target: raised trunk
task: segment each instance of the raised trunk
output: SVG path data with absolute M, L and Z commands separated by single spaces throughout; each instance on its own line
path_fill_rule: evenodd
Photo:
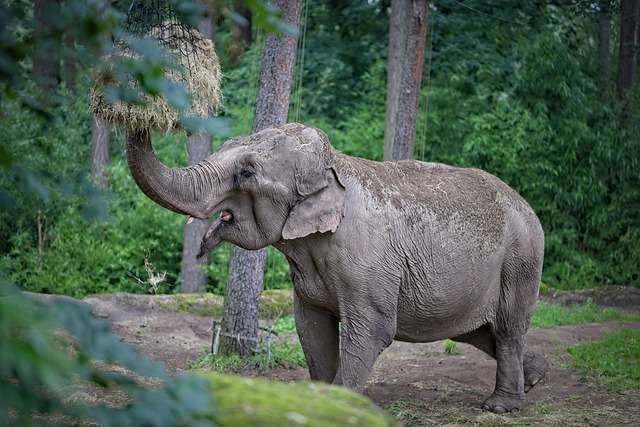
M 213 197 L 216 185 L 211 180 L 217 177 L 212 164 L 205 160 L 184 168 L 170 168 L 162 164 L 157 158 L 153 150 L 149 130 L 136 130 L 126 129 L 126 155 L 129 167 L 134 180 L 143 193 L 160 205 L 174 212 L 185 215 L 190 215 L 202 219 L 207 218 L 213 214 L 206 202 Z

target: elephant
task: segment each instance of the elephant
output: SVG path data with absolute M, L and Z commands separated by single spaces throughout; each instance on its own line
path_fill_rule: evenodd
M 431 342 L 448 338 L 473 345 L 497 361 L 495 389 L 482 406 L 484 410 L 500 413 L 519 411 L 525 407 L 525 393 L 545 376 L 549 366 L 544 357 L 525 348 L 525 337 L 537 302 L 543 264 L 544 234 L 539 220 L 527 202 L 509 186 L 486 171 L 411 160 L 378 162 L 346 155 L 333 148 L 324 132 L 313 127 L 292 123 L 226 141 L 212 156 L 186 168 L 169 168 L 156 159 L 148 130 L 127 130 L 126 151 L 130 171 L 140 189 L 155 202 L 177 213 L 201 219 L 213 219 L 201 243 L 201 257 L 222 240 L 252 251 L 272 245 L 287 257 L 293 284 L 295 322 L 311 379 L 342 385 L 362 392 L 379 354 L 394 341 Z

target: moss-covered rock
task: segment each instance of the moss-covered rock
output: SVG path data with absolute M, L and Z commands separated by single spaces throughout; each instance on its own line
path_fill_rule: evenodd
M 376 406 L 371 400 L 346 388 L 313 382 L 282 383 L 259 378 L 241 377 L 210 373 L 197 373 L 210 381 L 218 409 L 216 424 L 222 427 L 253 426 L 267 426 L 271 427 L 298 426 L 318 427 L 333 426 L 355 426 L 372 427 L 397 425 L 395 420 Z

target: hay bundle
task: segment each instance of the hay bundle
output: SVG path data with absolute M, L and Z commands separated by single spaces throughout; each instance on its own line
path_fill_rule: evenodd
M 180 116 L 197 116 L 205 118 L 215 113 L 222 103 L 222 97 L 220 86 L 222 76 L 219 62 L 213 42 L 194 29 L 187 28 L 180 24 L 164 22 L 163 25 L 154 27 L 147 36 L 156 39 L 163 48 L 173 55 L 174 62 L 184 68 L 184 74 L 171 69 L 165 69 L 165 77 L 175 82 L 183 83 L 192 97 L 191 104 L 187 111 L 182 112 L 172 107 L 164 96 L 142 95 L 144 105 L 133 105 L 121 101 L 111 102 L 104 92 L 105 87 L 122 85 L 112 77 L 112 69 L 95 75 L 95 86 L 90 95 L 91 107 L 96 116 L 105 122 L 126 125 L 129 129 L 138 130 L 150 128 L 168 132 L 181 129 Z M 138 57 L 123 43 L 118 43 L 114 56 L 122 59 Z M 139 84 L 135 81 L 128 81 L 126 88 L 135 89 Z M 106 61 L 112 65 L 114 61 Z

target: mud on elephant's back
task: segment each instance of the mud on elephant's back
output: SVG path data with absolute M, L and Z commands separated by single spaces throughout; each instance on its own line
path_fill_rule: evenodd
M 393 426 L 397 425 L 395 420 L 376 406 L 371 400 L 346 388 L 314 382 L 281 383 L 263 379 L 242 377 L 212 373 L 198 373 L 210 382 L 215 401 L 218 406 L 218 415 L 215 421 L 220 427 L 251 426 L 269 426 L 273 427 L 302 425 L 311 427 L 336 426 L 355 426 L 372 427 Z

